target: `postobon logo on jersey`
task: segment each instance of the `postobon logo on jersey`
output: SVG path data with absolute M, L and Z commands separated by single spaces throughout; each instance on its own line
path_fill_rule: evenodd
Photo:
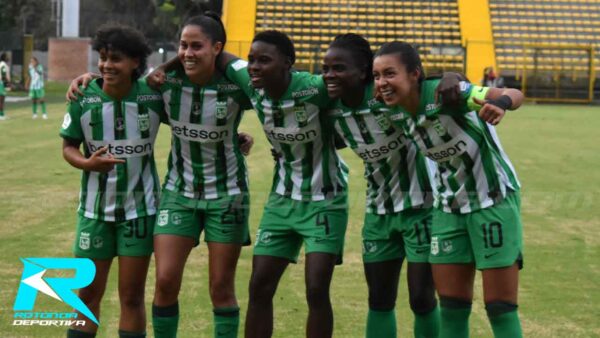
M 376 162 L 380 160 L 384 159 L 390 156 L 395 152 L 404 147 L 405 143 L 405 136 L 401 132 L 397 132 L 373 144 L 360 146 L 354 149 L 355 153 L 361 157 L 363 161 L 370 162 Z
M 153 150 L 153 142 L 149 139 L 136 139 L 132 140 L 124 140 L 102 141 L 86 141 L 88 148 L 92 153 L 104 146 L 108 147 L 108 152 L 118 158 L 124 158 L 139 157 L 152 154 Z
M 217 142 L 222 142 L 229 137 L 229 126 L 220 126 L 197 124 L 178 122 L 180 121 L 170 120 L 172 134 L 177 137 L 184 140 L 204 143 Z

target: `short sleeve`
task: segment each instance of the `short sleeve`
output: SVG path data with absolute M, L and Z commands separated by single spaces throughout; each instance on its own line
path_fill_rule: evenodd
M 489 88 L 480 86 L 473 85 L 465 81 L 461 81 L 460 84 L 461 96 L 466 100 L 467 106 L 470 111 L 477 111 L 482 107 L 477 104 L 473 101 L 473 97 L 481 100 L 485 100 Z
M 253 90 L 253 88 L 250 83 L 250 77 L 247 68 L 248 62 L 241 59 L 237 59 L 232 61 L 227 65 L 226 70 L 226 77 L 232 82 L 239 86 L 246 95 L 250 96 Z
M 67 107 L 67 111 L 63 119 L 62 125 L 60 131 L 60 137 L 83 141 L 84 137 L 80 122 L 81 114 L 81 107 L 78 101 L 68 103 Z

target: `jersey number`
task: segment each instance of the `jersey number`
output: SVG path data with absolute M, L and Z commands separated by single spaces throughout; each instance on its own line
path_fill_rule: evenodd
M 431 223 L 430 219 L 424 219 L 420 222 L 414 224 L 415 233 L 417 238 L 418 244 L 418 245 L 422 245 L 425 243 L 430 243 L 431 241 L 431 236 L 430 229 Z
M 140 222 L 136 221 L 130 222 L 126 225 L 127 231 L 124 235 L 124 237 L 129 238 L 134 237 L 139 239 L 144 238 L 146 238 L 147 234 L 147 231 L 146 222 Z
M 484 245 L 485 248 L 497 248 L 503 246 L 503 241 L 502 224 L 498 222 L 492 222 L 488 224 L 485 223 L 480 226 L 482 226 Z

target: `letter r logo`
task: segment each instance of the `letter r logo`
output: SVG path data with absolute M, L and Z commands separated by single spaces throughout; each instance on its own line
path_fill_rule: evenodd
M 97 319 L 89 309 L 76 295 L 72 290 L 82 288 L 88 286 L 94 280 L 96 269 L 94 264 L 90 259 L 82 258 L 21 258 L 24 267 L 19 287 L 13 309 L 15 311 L 32 311 L 38 291 L 52 297 L 69 305 L 93 321 L 94 323 L 99 324 Z M 75 270 L 75 275 L 71 278 L 44 278 L 44 275 L 48 269 L 68 269 Z

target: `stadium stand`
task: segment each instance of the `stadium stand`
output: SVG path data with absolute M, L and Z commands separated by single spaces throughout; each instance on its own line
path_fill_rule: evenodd
M 539 0 L 527 1 L 505 0 L 490 0 L 490 10 L 497 65 L 503 75 L 523 85 L 528 96 L 544 98 L 557 97 L 567 100 L 576 100 L 590 98 L 594 78 L 600 73 L 600 0 Z
M 415 45 L 422 56 L 424 65 L 428 73 L 451 70 L 464 72 L 472 82 L 480 82 L 485 67 L 493 66 L 505 79 L 506 85 L 522 88 L 529 98 L 557 98 L 564 101 L 578 101 L 587 102 L 593 99 L 594 84 L 600 69 L 600 0 L 427 0 L 417 1 L 395 0 L 227 0 L 224 12 L 229 39 L 229 50 L 241 56 L 246 56 L 253 34 L 270 29 L 282 30 L 290 35 L 297 49 L 296 68 L 318 72 L 323 54 L 328 45 L 337 34 L 352 32 L 362 34 L 370 41 L 374 49 L 390 40 L 403 40 Z
M 463 70 L 464 53 L 461 43 L 457 1 L 367 1 L 351 0 L 347 1 L 311 0 L 258 0 L 256 11 L 256 32 L 272 29 L 277 29 L 288 33 L 294 42 L 298 53 L 296 68 L 317 71 L 325 49 L 337 34 L 351 32 L 362 34 L 377 48 L 384 42 L 395 40 L 403 40 L 416 45 L 423 58 L 424 66 L 428 72 L 436 72 L 446 70 Z

